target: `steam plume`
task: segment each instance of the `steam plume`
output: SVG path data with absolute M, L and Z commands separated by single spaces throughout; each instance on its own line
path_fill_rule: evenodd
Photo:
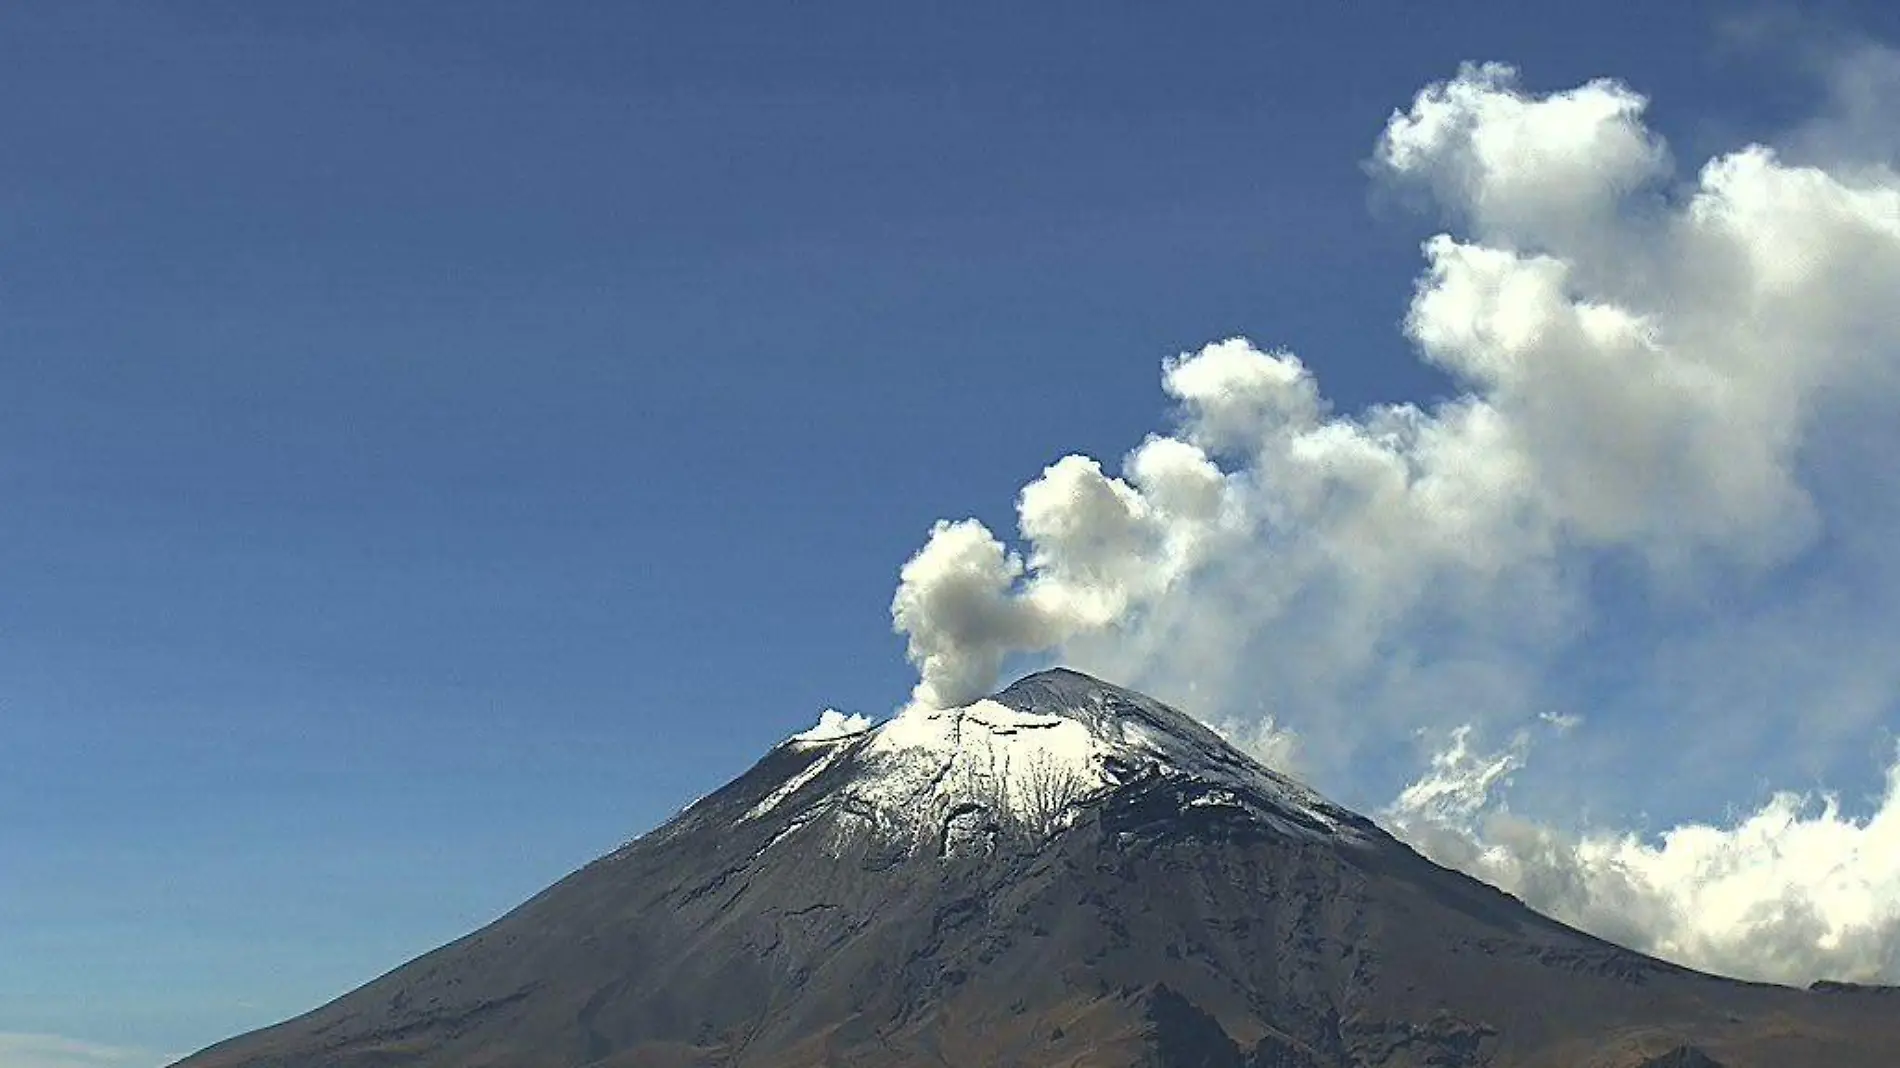
M 1900 178 L 1885 161 L 1818 158 L 1812 129 L 1793 139 L 1810 159 L 1751 144 L 1709 160 L 1687 179 L 1644 119 L 1646 99 L 1610 79 L 1547 95 L 1524 91 L 1511 68 L 1490 63 L 1428 87 L 1386 123 L 1369 165 L 1379 183 L 1420 196 L 1449 226 L 1428 240 L 1402 329 L 1419 354 L 1458 386 L 1448 400 L 1337 412 L 1300 356 L 1238 337 L 1162 361 L 1172 419 L 1110 469 L 1088 456 L 1063 456 L 1021 489 L 1011 543 L 973 519 L 941 523 L 903 570 L 892 613 L 920 675 L 912 701 L 942 707 L 986 693 L 1009 657 L 1045 653 L 1184 702 L 1239 736 L 1258 723 L 1282 750 L 1293 737 L 1312 776 L 1349 794 L 1403 785 L 1352 778 L 1357 754 L 1462 726 L 1458 743 L 1588 711 L 1580 736 L 1608 721 L 1601 706 L 1641 703 L 1618 727 L 1642 749 L 1676 752 L 1687 779 L 1774 753 L 1824 767 L 1864 739 L 1900 698 L 1900 672 L 1888 667 L 1900 577 L 1887 548 L 1900 533 L 1900 511 L 1879 448 L 1900 445 L 1888 412 L 1900 362 Z M 1864 859 L 1888 831 L 1891 789 L 1878 815 L 1858 823 L 1782 796 L 1725 829 L 1694 823 L 1656 840 L 1511 823 L 1468 793 L 1432 791 L 1457 755 L 1405 789 L 1388 811 L 1444 858 L 1533 895 L 1562 916 L 1695 963 L 1758 976 L 1895 975 L 1895 922 L 1866 901 L 1900 887 Z M 1785 868 L 1722 860 L 1794 846 L 1853 869 L 1839 884 L 1800 883 Z M 1761 949 L 1752 956 L 1695 925 L 1733 914 Z M 1769 908 L 1799 891 L 1814 914 Z

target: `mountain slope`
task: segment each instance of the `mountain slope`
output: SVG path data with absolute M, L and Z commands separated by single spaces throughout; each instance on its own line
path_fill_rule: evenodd
M 1887 1066 L 1900 1042 L 1891 998 L 1850 988 L 1811 993 L 1714 979 L 1625 951 L 1539 916 L 1504 894 L 1427 862 L 1366 820 L 1251 761 L 1179 711 L 1070 671 L 1042 672 L 966 709 L 909 712 L 874 730 L 815 732 L 783 743 L 747 773 L 652 833 L 575 873 L 501 919 L 301 1018 L 217 1046 L 183 1062 L 191 1068 L 378 1066 L 1124 1065 L 1313 1068 L 1349 1065 L 1574 1065 Z

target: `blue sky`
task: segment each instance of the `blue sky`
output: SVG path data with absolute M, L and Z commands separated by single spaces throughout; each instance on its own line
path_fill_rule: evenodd
M 1399 328 L 1434 220 L 1377 191 L 1363 167 L 1388 116 L 1465 60 L 1506 59 L 1537 92 L 1613 74 L 1654 99 L 1646 121 L 1691 162 L 1803 123 L 1827 97 L 1799 42 L 1900 38 L 1882 5 L 1831 5 L 1776 46 L 1734 29 L 1727 5 L 1328 5 L 1020 5 L 767 7 L 459 4 L 452 19 L 414 4 L 72 3 L 0 13 L 0 613 L 0 1031 L 175 1053 L 302 1010 L 478 924 L 725 780 L 824 706 L 887 713 L 915 681 L 887 611 L 898 570 L 937 519 L 973 516 L 1007 529 L 1016 488 L 1065 452 L 1116 458 L 1158 424 L 1160 360 L 1232 334 L 1299 350 L 1339 407 L 1444 396 L 1449 380 L 1417 361 Z M 1359 804 L 1384 800 L 1344 780 L 1321 783 Z

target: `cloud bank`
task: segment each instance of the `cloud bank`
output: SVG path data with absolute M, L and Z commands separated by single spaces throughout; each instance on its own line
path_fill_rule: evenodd
M 1368 164 L 1377 181 L 1434 210 L 1448 229 L 1428 239 L 1402 328 L 1417 352 L 1457 387 L 1447 400 L 1336 411 L 1299 355 L 1232 337 L 1164 361 L 1160 380 L 1174 416 L 1111 469 L 1089 456 L 1063 456 L 1020 490 L 1012 542 L 972 519 L 940 523 L 902 571 L 891 612 L 920 676 L 911 700 L 942 707 L 987 693 L 1010 658 L 1047 654 L 1180 701 L 1239 736 L 1291 753 L 1328 789 L 1402 740 L 1461 731 L 1389 811 L 1434 852 L 1597 932 L 1718 971 L 1788 979 L 1894 977 L 1894 924 L 1869 902 L 1900 899 L 1900 881 L 1870 858 L 1891 831 L 1892 784 L 1878 814 L 1858 823 L 1785 794 L 1726 827 L 1687 824 L 1656 839 L 1539 827 L 1497 811 L 1490 788 L 1524 762 L 1515 747 L 1473 768 L 1475 738 L 1588 713 L 1580 740 L 1616 705 L 1632 749 L 1676 748 L 1683 780 L 1739 786 L 1721 773 L 1771 751 L 1824 768 L 1886 720 L 1900 695 L 1900 674 L 1887 666 L 1900 573 L 1889 560 L 1900 519 L 1883 449 L 1900 444 L 1888 413 L 1900 360 L 1900 179 L 1880 161 L 1821 159 L 1828 138 L 1804 130 L 1799 162 L 1765 145 L 1741 146 L 1684 176 L 1635 91 L 1610 79 L 1551 94 L 1528 93 L 1508 66 L 1468 66 L 1391 115 Z
M 46 1034 L 11 1032 L 0 1032 L 0 1064 L 8 1068 L 149 1068 L 168 1063 L 175 1058 L 148 1051 L 106 1045 Z
M 1595 830 L 1568 832 L 1514 816 L 1499 795 L 1506 778 L 1525 766 L 1527 742 L 1522 735 L 1503 751 L 1481 755 L 1472 748 L 1469 729 L 1460 728 L 1431 762 L 1430 772 L 1403 791 L 1386 814 L 1387 823 L 1431 858 L 1503 888 L 1544 913 L 1626 946 L 1709 971 L 1751 979 L 1801 984 L 1822 978 L 1869 981 L 1900 980 L 1900 758 L 1895 758 L 1875 812 L 1860 820 L 1845 817 L 1838 798 L 1777 791 L 1763 806 L 1721 824 L 1689 823 L 1672 828 L 1652 842 L 1632 833 Z

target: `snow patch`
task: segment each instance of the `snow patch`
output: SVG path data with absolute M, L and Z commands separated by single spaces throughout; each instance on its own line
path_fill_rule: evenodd
M 1025 713 L 987 698 L 962 708 L 938 710 L 914 707 L 882 726 L 859 756 L 860 771 L 848 788 L 853 796 L 899 825 L 939 826 L 952 811 L 987 810 L 996 821 L 1039 832 L 1050 830 L 1073 804 L 1108 787 L 1100 741 L 1082 722 L 1055 715 Z
M 741 823 L 756 819 L 770 812 L 823 772 L 847 750 L 841 747 L 834 748 L 813 760 L 810 764 L 792 776 L 740 818 Z

